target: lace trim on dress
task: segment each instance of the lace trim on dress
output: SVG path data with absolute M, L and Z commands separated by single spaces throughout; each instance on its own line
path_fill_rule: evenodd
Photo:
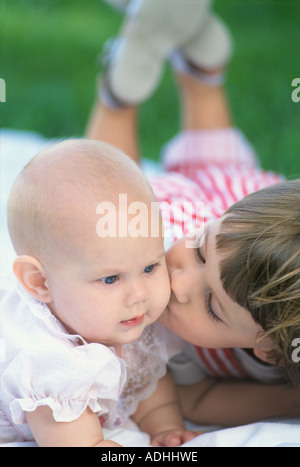
M 140 401 L 149 397 L 154 391 L 157 385 L 158 380 L 166 374 L 166 366 L 167 356 L 165 350 L 165 342 L 162 341 L 155 325 L 150 325 L 145 330 L 139 340 L 129 344 L 122 346 L 122 357 L 125 361 L 127 366 L 127 377 L 125 385 L 120 398 L 120 408 L 124 409 L 130 415 L 134 413 Z

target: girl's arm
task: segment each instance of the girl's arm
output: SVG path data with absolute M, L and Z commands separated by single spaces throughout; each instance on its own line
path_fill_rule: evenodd
M 277 417 L 299 417 L 300 413 L 300 392 L 299 388 L 290 388 L 285 385 L 275 384 L 265 384 L 257 382 L 245 381 L 224 381 L 211 378 L 205 380 L 190 386 L 178 386 L 177 389 L 184 417 L 196 423 L 207 425 L 214 425 L 227 427 L 232 426 L 237 426 Z
M 200 433 L 192 432 L 186 430 L 184 424 L 179 404 L 176 388 L 171 375 L 167 374 L 166 376 L 159 380 L 156 390 L 151 397 L 140 402 L 138 408 L 132 418 L 139 426 L 141 430 L 147 432 L 150 436 L 152 440 L 152 445 L 157 446 L 177 446 L 193 438 Z
M 51 409 L 47 406 L 42 406 L 37 408 L 34 412 L 26 412 L 27 421 L 37 443 L 41 447 L 119 447 L 120 445 L 112 441 L 104 440 L 100 422 L 98 416 L 88 408 L 85 411 L 77 420 L 70 422 L 56 422 L 53 417 Z

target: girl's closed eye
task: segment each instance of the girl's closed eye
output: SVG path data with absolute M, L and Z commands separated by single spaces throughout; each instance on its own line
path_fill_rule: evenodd
M 210 318 L 211 318 L 216 322 L 220 322 L 222 321 L 213 309 L 212 304 L 212 293 L 208 291 L 205 301 L 205 307 L 206 311 Z M 194 250 L 196 257 L 197 261 L 199 261 L 203 264 L 207 263 L 201 252 L 201 246 L 203 243 L 203 237 L 201 236 L 196 239 L 194 246 Z
M 208 293 L 206 301 L 206 311 L 210 318 L 217 322 L 221 322 L 222 321 L 219 317 L 214 311 L 212 307 L 212 293 Z
M 196 239 L 194 245 L 194 250 L 196 257 L 197 260 L 204 264 L 206 262 L 201 252 L 201 246 L 203 242 L 202 241 L 202 237 L 200 237 Z

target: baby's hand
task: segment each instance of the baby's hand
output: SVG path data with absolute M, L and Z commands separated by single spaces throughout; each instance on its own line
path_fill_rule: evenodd
M 166 447 L 179 446 L 184 443 L 204 433 L 201 431 L 176 430 L 169 430 L 167 431 L 161 432 L 156 435 L 152 438 L 151 445 L 158 447 Z

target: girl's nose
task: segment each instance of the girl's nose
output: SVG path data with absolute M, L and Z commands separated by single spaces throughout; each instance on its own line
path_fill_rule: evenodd
M 190 301 L 189 294 L 189 288 L 188 279 L 183 269 L 176 269 L 171 272 L 170 278 L 171 288 L 173 295 L 179 303 L 184 304 L 188 303 Z

